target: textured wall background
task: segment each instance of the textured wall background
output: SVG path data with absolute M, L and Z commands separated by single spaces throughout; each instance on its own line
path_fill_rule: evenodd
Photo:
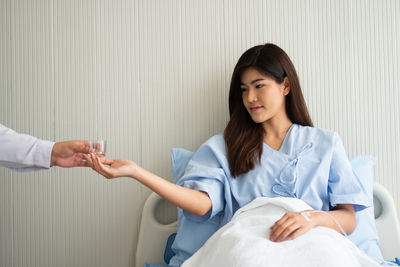
M 370 154 L 378 158 L 375 173 L 376 180 L 387 187 L 400 208 L 399 154 L 400 150 L 399 66 L 400 62 L 400 2 L 396 0 L 292 0 L 247 1 L 123 0 L 0 0 L 0 122 L 16 130 L 50 140 L 107 138 L 109 157 L 128 158 L 171 181 L 170 148 L 181 147 L 194 150 L 210 136 L 222 132 L 228 119 L 227 96 L 231 73 L 238 58 L 247 48 L 272 41 L 282 47 L 292 59 L 300 77 L 307 103 L 316 126 L 338 131 L 343 139 L 349 155 Z M 142 206 L 150 191 L 135 181 L 127 179 L 106 180 L 89 169 L 59 169 L 30 173 L 17 173 L 0 168 L 0 266 L 133 266 Z M 163 216 L 171 216 L 167 211 Z

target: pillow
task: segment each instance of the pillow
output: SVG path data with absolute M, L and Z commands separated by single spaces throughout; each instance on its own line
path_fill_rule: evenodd
M 359 248 L 376 261 L 381 264 L 384 262 L 382 254 L 378 245 L 379 241 L 378 235 L 376 230 L 373 203 L 373 168 L 376 162 L 376 159 L 370 156 L 357 156 L 359 157 L 350 158 L 350 162 L 353 169 L 353 172 L 367 193 L 371 206 L 365 209 L 356 212 L 357 225 L 354 231 L 348 236 L 350 240 L 354 242 Z
M 192 157 L 194 153 L 190 151 L 180 148 L 173 148 L 171 152 L 172 165 L 173 179 L 174 183 L 176 184 L 179 179 L 183 176 L 187 165 Z
M 168 238 L 165 251 L 164 254 L 164 259 L 165 263 L 169 264 L 169 263 L 171 259 L 175 254 L 171 248 L 176 236 L 176 233 L 172 233 Z
M 179 266 L 200 248 L 219 227 L 221 216 L 216 216 L 205 222 L 197 222 L 190 219 L 183 215 L 182 209 L 178 208 L 178 232 L 171 247 L 172 251 L 176 254 L 169 260 L 169 266 Z M 176 184 L 184 174 L 186 167 L 194 153 L 184 149 L 178 148 L 174 148 L 171 153 L 172 161 L 172 167 L 174 183 Z M 165 250 L 169 250 L 168 246 Z

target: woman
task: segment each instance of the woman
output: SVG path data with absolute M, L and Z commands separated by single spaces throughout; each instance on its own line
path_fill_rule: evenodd
M 350 234 L 356 226 L 355 209 L 361 209 L 369 205 L 366 196 L 354 175 L 340 138 L 336 133 L 313 127 L 301 90 L 299 80 L 292 62 L 284 51 L 276 45 L 267 43 L 247 50 L 240 58 L 233 72 L 230 88 L 229 99 L 230 120 L 223 134 L 211 138 L 195 153 L 178 185 L 157 176 L 128 160 L 103 160 L 104 166 L 94 154 L 87 158 L 91 167 L 109 179 L 124 176 L 132 177 L 148 187 L 173 204 L 183 209 L 185 216 L 200 222 L 209 220 L 218 214 L 222 214 L 221 226 L 229 222 L 235 211 L 247 204 L 257 197 L 296 197 L 310 205 L 313 209 L 327 211 L 329 216 L 324 213 L 287 213 L 271 227 L 270 240 L 278 242 L 293 239 L 317 226 L 325 226 L 342 233 Z

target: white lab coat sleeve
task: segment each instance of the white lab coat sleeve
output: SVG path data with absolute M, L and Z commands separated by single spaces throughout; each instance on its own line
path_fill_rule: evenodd
M 51 153 L 55 143 L 50 141 L 42 140 L 26 134 L 20 134 L 0 124 L 0 166 L 6 167 L 14 170 L 23 171 L 46 169 L 50 168 Z

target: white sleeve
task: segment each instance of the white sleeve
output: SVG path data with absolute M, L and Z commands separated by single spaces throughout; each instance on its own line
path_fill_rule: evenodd
M 0 166 L 1 166 L 16 170 L 24 171 L 50 168 L 51 152 L 55 143 L 50 141 L 42 140 L 32 136 L 24 134 L 20 134 L 0 124 Z

